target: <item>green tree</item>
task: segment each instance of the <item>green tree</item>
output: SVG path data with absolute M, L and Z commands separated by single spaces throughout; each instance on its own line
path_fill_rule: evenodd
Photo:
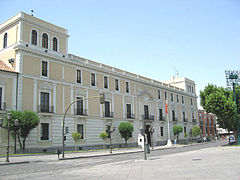
M 75 143 L 75 152 L 77 150 L 77 146 L 76 146 L 78 141 L 82 138 L 82 135 L 80 133 L 76 132 L 77 133 L 72 133 L 72 137 Z
M 174 124 L 173 129 L 174 136 L 177 136 L 177 141 L 178 143 L 178 138 L 180 133 L 182 133 L 183 129 L 181 126 L 175 125 Z
M 9 123 L 10 127 L 14 127 L 14 122 L 17 118 L 19 120 L 19 124 L 18 129 L 15 129 L 15 132 L 17 137 L 19 142 L 19 145 L 23 153 L 25 150 L 25 143 L 28 136 L 31 130 L 38 126 L 38 125 L 40 121 L 38 116 L 35 112 L 26 110 L 24 112 L 18 111 L 10 111 L 8 112 L 12 114 L 12 118 Z M 5 120 L 5 124 L 7 124 L 7 120 Z
M 101 132 L 99 136 L 99 138 L 101 138 L 104 142 L 104 150 L 105 148 L 105 141 L 108 137 L 108 134 L 105 132 Z
M 134 130 L 134 129 L 133 125 L 129 122 L 121 122 L 119 126 L 118 125 L 118 129 L 120 133 L 122 138 L 124 138 L 125 142 L 126 146 L 127 144 L 128 139 L 132 137 L 132 133 Z
M 240 112 L 240 108 L 239 107 L 237 112 L 236 110 L 236 106 L 240 107 L 240 99 L 239 101 L 240 93 L 240 88 L 238 85 L 236 88 L 236 92 L 237 106 L 236 105 L 233 98 L 233 93 L 231 90 L 220 87 L 218 87 L 213 85 L 209 85 L 205 87 L 204 91 L 200 91 L 201 104 L 204 109 L 209 113 L 213 113 L 214 114 L 218 117 L 218 121 L 219 127 L 223 128 L 229 131 L 233 131 L 236 141 L 237 139 L 237 126 L 236 119 L 238 115 L 238 121 L 240 120 L 239 116 Z
M 187 139 L 186 138 L 188 137 L 188 133 L 184 133 L 185 143 L 187 143 Z
M 196 126 L 194 126 L 192 130 L 192 136 L 194 136 L 196 141 L 196 137 L 199 136 L 201 134 L 201 130 L 200 127 Z

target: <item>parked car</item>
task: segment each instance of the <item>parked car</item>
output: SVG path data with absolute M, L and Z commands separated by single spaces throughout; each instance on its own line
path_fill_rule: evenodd
M 230 136 L 229 139 L 229 144 L 235 144 L 236 142 L 234 136 Z

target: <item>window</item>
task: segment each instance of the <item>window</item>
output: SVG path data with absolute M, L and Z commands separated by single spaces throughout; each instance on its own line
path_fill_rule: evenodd
M 47 123 L 41 123 L 41 140 L 49 140 L 49 124 Z
M 172 92 L 171 95 L 171 100 L 173 103 L 174 100 Z
M 110 108 L 110 102 L 106 101 L 105 102 L 105 117 L 111 117 Z
M 165 92 L 165 100 L 167 100 L 167 92 Z
M 175 111 L 173 109 L 172 112 L 172 120 L 175 121 L 176 121 L 175 115 Z
M 58 41 L 56 37 L 54 37 L 53 40 L 53 51 L 57 51 L 58 47 Z
M 192 113 L 192 121 L 194 122 L 195 121 L 194 117 L 194 113 Z
M 0 87 L 0 110 L 3 110 L 2 95 L 2 87 Z
M 160 127 L 160 132 L 162 138 L 163 136 L 163 127 Z
M 48 75 L 48 62 L 44 61 L 42 61 L 42 76 L 43 76 L 47 77 Z
M 108 77 L 104 76 L 104 88 L 107 89 L 108 89 Z
M 129 93 L 129 82 L 126 82 L 126 93 Z
M 7 37 L 8 37 L 7 33 L 5 33 L 3 43 L 3 48 L 6 48 L 7 46 Z
M 84 128 L 83 124 L 77 124 L 77 132 L 81 134 L 81 139 L 84 139 Z
M 183 122 L 186 122 L 185 116 L 185 112 L 183 112 Z
M 93 73 L 91 73 L 91 86 L 95 86 L 96 85 L 95 78 L 95 74 Z
M 36 30 L 32 30 L 31 43 L 31 44 L 36 45 L 37 45 L 37 34 Z
M 77 101 L 77 115 L 83 115 L 84 114 L 83 109 L 83 101 L 81 97 L 76 97 L 78 98 L 76 99 L 80 101 Z
M 184 133 L 188 132 L 187 131 L 185 126 L 184 129 Z
M 144 115 L 145 119 L 149 119 L 149 116 L 148 105 L 144 105 Z
M 126 104 L 127 112 L 127 118 L 131 118 L 131 104 Z
M 179 96 L 177 94 L 177 103 L 179 103 Z
M 191 97 L 191 105 L 193 105 L 193 101 Z
M 81 83 L 81 70 L 77 70 L 77 83 Z
M 158 99 L 161 99 L 161 92 L 162 91 L 158 90 Z
M 184 104 L 184 96 L 182 96 L 182 104 Z
M 163 120 L 163 113 L 162 109 L 159 109 L 159 120 Z
M 119 91 L 119 80 L 117 79 L 115 79 L 115 90 L 118 91 Z
M 41 101 L 40 108 L 40 112 L 50 112 L 49 103 L 49 93 L 43 92 L 41 92 Z
M 45 32 L 42 36 L 42 47 L 44 48 L 48 48 L 48 36 Z

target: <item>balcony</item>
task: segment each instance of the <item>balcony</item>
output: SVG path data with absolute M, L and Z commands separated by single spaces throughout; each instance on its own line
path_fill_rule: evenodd
M 191 121 L 196 123 L 198 121 L 195 119 L 191 119 L 193 120 Z
M 188 120 L 189 119 L 185 118 L 184 117 L 183 122 L 188 122 Z
M 172 117 L 172 121 L 176 121 L 174 122 L 178 121 L 177 117 Z
M 87 109 L 75 109 L 75 113 L 73 114 L 83 116 L 88 116 L 88 114 Z
M 0 111 L 5 111 L 6 109 L 6 104 L 7 103 L 3 102 L 1 103 L 0 104 Z
M 127 113 L 126 116 L 127 119 L 135 119 L 135 114 L 131 114 Z
M 46 105 L 48 106 L 44 105 L 46 106 L 40 105 L 38 107 L 38 112 L 43 113 L 54 113 L 54 106 L 50 106 Z
M 159 117 L 159 121 L 165 121 L 165 117 Z
M 104 117 L 113 118 L 114 117 L 114 113 L 109 111 L 105 111 L 104 113 Z
M 142 115 L 142 117 L 141 115 L 142 119 L 147 120 L 154 120 L 154 115 Z

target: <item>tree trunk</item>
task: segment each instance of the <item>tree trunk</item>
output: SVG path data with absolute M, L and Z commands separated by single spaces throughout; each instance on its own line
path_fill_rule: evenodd
M 238 144 L 238 138 L 237 131 L 233 131 L 234 136 L 236 144 Z
M 27 138 L 23 139 L 23 146 L 22 151 L 24 154 L 25 150 L 25 143 L 26 139 Z
M 75 151 L 77 151 L 77 147 L 75 142 Z
M 23 149 L 20 137 L 18 131 L 17 133 L 19 144 L 20 148 L 23 152 Z
M 127 147 L 127 139 L 125 139 L 125 147 Z

